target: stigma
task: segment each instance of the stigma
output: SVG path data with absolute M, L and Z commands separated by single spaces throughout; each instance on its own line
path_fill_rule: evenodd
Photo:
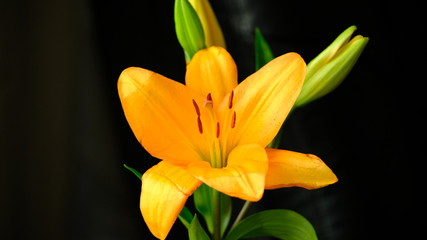
M 203 100 L 204 104 L 204 107 L 209 106 L 207 105 L 213 106 L 213 101 L 211 93 L 208 93 L 207 97 Z

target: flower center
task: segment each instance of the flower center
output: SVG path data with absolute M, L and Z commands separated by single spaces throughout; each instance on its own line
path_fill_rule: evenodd
M 229 96 L 228 105 L 229 112 L 224 122 L 222 119 L 218 119 L 214 109 L 214 101 L 210 92 L 203 101 L 203 109 L 200 108 L 198 103 L 193 98 L 192 102 L 197 116 L 197 127 L 199 134 L 204 136 L 210 152 L 203 158 L 210 163 L 212 167 L 219 168 L 225 167 L 227 164 L 228 151 L 226 145 L 228 141 L 228 134 L 231 129 L 235 128 L 236 124 L 236 113 L 233 109 L 234 92 L 232 91 Z

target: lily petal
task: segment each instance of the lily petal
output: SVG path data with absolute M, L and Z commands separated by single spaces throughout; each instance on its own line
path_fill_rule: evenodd
M 148 170 L 142 177 L 142 187 L 140 203 L 141 212 L 146 223 L 153 235 L 160 239 L 165 239 L 185 204 L 188 197 L 200 186 L 201 182 L 189 174 L 187 170 L 183 168 L 164 161 L 163 161 Z
M 187 167 L 189 171 L 192 175 L 211 187 L 230 196 L 237 197 L 245 200 L 254 201 L 258 201 L 262 197 L 264 190 L 265 175 L 268 169 L 268 159 L 264 148 L 256 144 L 240 145 L 232 150 L 228 158 L 228 163 L 226 167 L 222 168 L 213 168 L 206 162 L 194 162 Z
M 269 166 L 265 184 L 265 189 L 275 189 L 285 187 L 292 187 L 296 186 L 308 189 L 314 189 L 323 187 L 334 183 L 338 181 L 337 177 L 332 171 L 321 159 L 314 155 L 310 154 L 305 154 L 291 151 L 274 149 L 267 148 L 266 150 L 269 160 Z
M 237 68 L 235 63 L 230 54 L 224 49 L 220 47 L 212 47 L 198 51 L 195 55 L 187 66 L 186 79 L 186 85 L 206 97 L 210 92 L 214 103 L 219 103 L 224 97 L 228 93 L 237 86 Z
M 182 84 L 145 69 L 132 67 L 123 71 L 118 81 L 119 96 L 128 122 L 138 140 L 149 153 L 155 157 L 179 164 L 185 165 L 194 160 L 199 160 L 203 151 L 209 152 L 204 144 L 203 137 L 199 132 L 198 115 L 194 105 L 193 100 L 202 104 L 203 102 L 203 97 Z
M 227 107 L 230 107 L 229 99 L 233 99 L 232 108 L 228 112 L 228 116 L 222 116 L 225 122 L 232 120 L 234 129 L 230 129 L 229 136 L 230 140 L 228 144 L 229 149 L 241 144 L 257 143 L 265 147 L 276 135 L 299 94 L 303 83 L 306 70 L 306 65 L 303 59 L 297 53 L 288 53 L 272 60 L 258 71 L 247 78 L 235 88 L 233 97 L 229 94 L 222 102 L 220 108 L 222 113 L 226 112 Z

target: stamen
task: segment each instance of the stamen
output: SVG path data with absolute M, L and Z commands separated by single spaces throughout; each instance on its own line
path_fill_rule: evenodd
M 207 96 L 205 100 L 204 98 L 204 106 L 205 108 L 207 104 L 213 104 L 213 102 L 212 98 L 211 93 L 207 93 L 209 94 Z
M 229 104 L 228 105 L 229 109 L 231 109 L 233 105 L 234 91 L 232 91 L 229 98 Z
M 195 100 L 193 98 L 192 102 L 193 100 L 193 105 L 196 111 L 198 117 L 199 116 L 200 118 L 200 110 Z
M 236 113 L 234 110 L 233 113 L 231 121 L 231 128 L 234 128 L 236 123 Z
M 202 133 L 203 135 L 203 129 L 202 122 L 200 118 L 200 115 L 197 120 L 198 124 L 198 129 L 201 135 Z
M 217 127 L 216 131 L 217 129 L 216 133 L 216 137 L 219 138 L 220 134 L 220 125 L 218 121 L 217 123 Z

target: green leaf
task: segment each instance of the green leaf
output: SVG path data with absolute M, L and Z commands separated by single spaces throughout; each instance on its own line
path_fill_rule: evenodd
M 214 230 L 214 224 L 213 191 L 217 191 L 204 184 L 202 184 L 193 194 L 195 206 L 198 212 L 202 215 L 205 220 L 208 229 L 211 234 Z M 225 194 L 219 193 L 221 210 L 220 216 L 221 226 L 221 235 L 223 235 L 230 221 L 231 217 L 232 207 L 231 198 Z
M 136 170 L 130 167 L 125 164 L 124 163 L 124 167 L 129 170 L 134 174 L 136 175 L 134 176 L 136 176 L 140 179 L 142 178 L 142 174 Z
M 190 228 L 190 225 L 193 220 L 193 216 L 189 209 L 184 206 L 184 207 L 181 211 L 178 217 L 185 227 L 188 229 Z
M 255 30 L 255 66 L 256 70 L 260 69 L 263 66 L 269 62 L 273 59 L 274 59 L 274 56 L 269 45 L 261 33 L 261 32 L 257 27 Z
M 209 231 L 209 232 L 213 233 L 214 217 L 212 199 L 212 192 L 211 188 L 204 184 L 202 184 L 193 194 L 194 199 L 194 203 L 197 210 L 204 218 Z
M 188 229 L 189 239 L 192 240 L 210 240 L 210 238 L 203 228 L 198 220 L 197 215 L 195 215 Z
M 269 236 L 285 240 L 318 240 L 314 229 L 310 222 L 301 215 L 291 210 L 279 209 L 277 210 L 268 210 L 256 213 L 244 219 L 232 229 L 230 231 L 224 240 L 233 240 L 249 238 L 264 237 Z

